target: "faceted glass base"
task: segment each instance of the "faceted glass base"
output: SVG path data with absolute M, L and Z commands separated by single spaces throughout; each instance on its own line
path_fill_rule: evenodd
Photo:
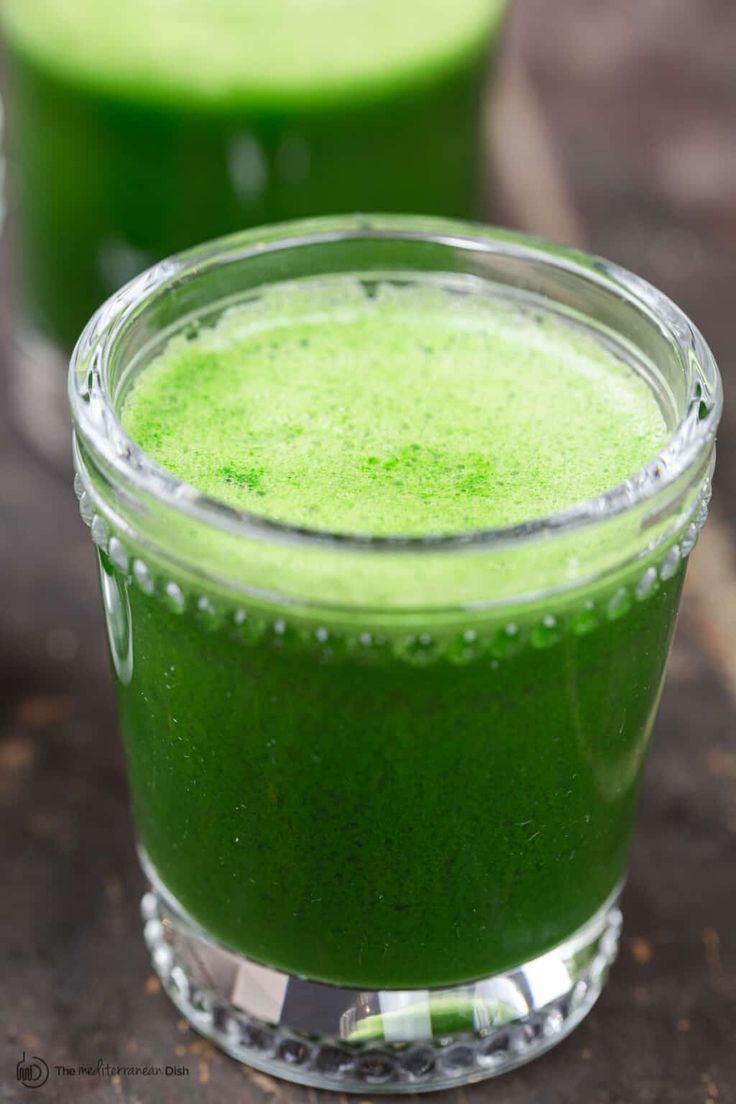
M 621 922 L 617 891 L 583 927 L 554 949 L 514 969 L 476 982 L 445 989 L 397 991 L 361 991 L 313 982 L 264 967 L 221 946 L 203 932 L 158 883 L 142 898 L 145 937 L 155 968 L 170 998 L 194 1028 L 234 1057 L 271 1075 L 318 1088 L 361 1093 L 413 1093 L 455 1087 L 495 1076 L 536 1058 L 568 1035 L 596 1002 L 616 953 Z M 154 874 L 144 859 L 149 879 Z

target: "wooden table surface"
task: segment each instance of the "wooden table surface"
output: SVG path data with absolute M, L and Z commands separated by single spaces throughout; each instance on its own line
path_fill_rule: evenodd
M 709 338 L 725 376 L 727 393 L 712 517 L 694 558 L 645 784 L 627 889 L 622 952 L 603 997 L 586 1022 L 560 1047 L 522 1071 L 438 1098 L 464 1104 L 728 1104 L 736 1101 L 736 570 L 736 400 L 731 386 L 736 336 L 736 3 L 725 0 L 517 0 L 493 119 L 504 221 L 562 240 L 573 240 L 646 275 L 680 302 Z M 61 1102 L 331 1104 L 335 1097 L 285 1085 L 238 1065 L 201 1040 L 181 1021 L 152 976 L 140 935 L 137 905 L 143 882 L 138 870 L 99 611 L 92 551 L 69 486 L 35 460 L 12 430 L 6 401 L 0 401 L 0 822 L 3 972 L 0 1101 L 35 1099 L 15 1081 L 15 1065 L 23 1051 L 44 1057 L 53 1074 L 36 1098 Z M 190 1074 L 179 1077 L 57 1077 L 54 1065 L 94 1064 L 184 1065 Z

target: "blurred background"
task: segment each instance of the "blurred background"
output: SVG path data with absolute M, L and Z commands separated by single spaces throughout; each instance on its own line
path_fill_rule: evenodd
M 413 101 L 412 118 L 438 159 L 419 172 L 434 184 L 427 208 L 461 216 L 465 205 L 496 221 L 597 252 L 645 276 L 674 298 L 702 329 L 722 369 L 726 391 L 712 516 L 694 556 L 647 776 L 625 903 L 626 929 L 620 961 L 594 1014 L 541 1064 L 464 1093 L 510 1104 L 715 1104 L 736 1099 L 733 1011 L 736 1000 L 736 936 L 733 872 L 736 855 L 736 513 L 736 410 L 730 384 L 736 341 L 733 300 L 736 283 L 736 6 L 729 0 L 515 0 L 501 38 L 489 32 L 492 72 L 484 113 L 484 144 L 491 173 L 476 163 L 473 129 L 480 54 L 469 52 L 453 77 L 441 78 L 427 102 Z M 67 430 L 41 395 L 49 381 L 41 374 L 18 419 L 18 335 L 34 332 L 62 358 L 72 337 L 63 327 L 98 292 L 72 276 L 59 227 L 20 229 L 18 189 L 10 194 L 2 273 L 3 360 L 0 375 L 0 804 L 3 877 L 2 943 L 7 955 L 0 1101 L 16 1101 L 15 1064 L 23 1047 L 51 1062 L 186 1062 L 192 1076 L 168 1081 L 83 1079 L 53 1087 L 59 1101 L 195 1101 L 305 1099 L 313 1095 L 233 1064 L 180 1024 L 152 978 L 139 931 L 137 901 L 141 890 L 101 622 L 93 553 L 57 443 Z M 84 143 L 69 179 L 60 181 L 58 118 L 73 128 L 74 107 L 37 90 L 26 72 L 10 91 L 10 182 L 32 163 L 39 211 L 85 187 L 78 174 L 98 163 L 99 149 Z M 354 133 L 353 174 L 329 198 L 337 211 L 366 177 L 361 158 L 368 143 L 375 163 L 391 112 L 389 95 L 369 131 Z M 23 149 L 12 127 L 21 97 L 27 111 L 48 110 L 34 150 Z M 406 176 L 395 201 L 385 180 L 357 206 L 410 208 L 417 183 Z M 107 252 L 110 279 L 122 277 L 135 256 Z M 292 127 L 286 175 L 305 171 Z M 462 132 L 463 165 L 439 140 Z M 36 292 L 21 289 L 19 255 L 24 255 Z M 240 145 L 241 170 L 253 172 L 253 150 Z M 174 249 L 192 229 L 186 221 L 171 230 Z M 293 213 L 283 196 L 273 210 L 278 218 Z M 343 107 L 344 127 L 353 133 L 349 102 Z

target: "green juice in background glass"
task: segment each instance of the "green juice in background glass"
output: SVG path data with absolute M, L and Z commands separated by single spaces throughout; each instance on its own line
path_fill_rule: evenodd
M 14 141 L 28 322 L 37 332 L 68 353 L 88 315 L 119 285 L 155 261 L 193 243 L 258 224 L 297 217 L 360 210 L 412 211 L 470 217 L 480 205 L 481 105 L 490 47 L 497 40 L 507 0 L 230 0 L 127 0 L 124 9 L 108 0 L 4 0 L 0 6 L 11 75 Z
M 304 1083 L 365 1091 L 447 1087 L 508 1069 L 554 1045 L 592 1006 L 615 952 L 620 892 L 643 765 L 690 549 L 703 520 L 720 391 L 706 347 L 678 313 L 693 344 L 681 358 L 667 330 L 674 307 L 643 283 L 599 262 L 509 234 L 430 220 L 376 219 L 302 223 L 203 248 L 132 285 L 89 329 L 71 376 L 81 508 L 100 551 L 101 578 L 143 863 L 154 890 L 145 901 L 146 937 L 168 992 L 197 1027 L 241 1059 Z

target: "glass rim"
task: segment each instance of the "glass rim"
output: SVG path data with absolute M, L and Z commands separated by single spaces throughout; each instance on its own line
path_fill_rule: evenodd
M 68 390 L 76 435 L 127 485 L 164 503 L 176 512 L 202 524 L 247 539 L 337 549 L 399 552 L 492 550 L 581 529 L 631 511 L 676 483 L 714 441 L 723 405 L 722 383 L 714 356 L 698 328 L 674 302 L 647 281 L 606 259 L 517 231 L 467 222 L 421 216 L 351 215 L 287 222 L 248 230 L 210 241 L 159 262 L 125 285 L 95 313 L 83 331 L 71 356 Z M 107 385 L 106 369 L 117 340 L 149 300 L 209 270 L 268 253 L 359 238 L 416 241 L 538 263 L 588 281 L 619 299 L 623 298 L 669 337 L 687 371 L 695 363 L 698 375 L 683 412 L 657 455 L 615 487 L 549 514 L 508 526 L 415 536 L 395 535 L 382 536 L 315 529 L 279 521 L 221 503 L 157 463 L 125 432 Z

